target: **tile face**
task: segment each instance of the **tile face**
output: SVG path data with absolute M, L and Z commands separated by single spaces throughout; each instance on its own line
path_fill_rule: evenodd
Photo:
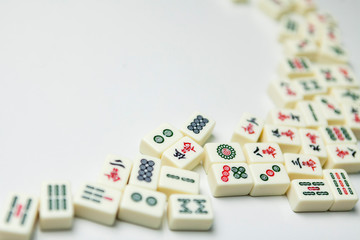
M 319 54 L 317 60 L 319 63 L 326 64 L 347 64 L 349 59 L 347 53 L 342 45 L 338 43 L 324 42 L 319 49 Z
M 297 179 L 292 181 L 288 192 L 287 193 L 288 200 L 291 207 L 294 212 L 302 212 L 323 211 L 327 211 L 331 207 L 334 202 L 334 198 L 330 188 L 326 180 L 314 179 Z
M 305 57 L 312 61 L 316 60 L 318 50 L 318 46 L 317 46 L 315 41 L 309 39 L 303 38 L 299 38 L 295 39 L 290 39 L 286 40 L 284 46 L 285 54 L 287 55 L 299 57 Z
M 326 147 L 328 154 L 328 160 L 325 165 L 326 170 L 327 169 L 343 169 L 349 173 L 355 173 L 360 171 L 360 151 L 359 147 L 355 144 L 346 144 L 342 145 L 329 145 Z
M 205 153 L 205 157 L 203 161 L 203 166 L 206 173 L 207 173 L 213 163 L 245 163 L 246 161 L 243 152 L 239 143 L 207 143 L 204 147 Z
M 149 133 L 141 140 L 140 147 L 140 153 L 151 156 L 159 158 L 161 158 L 162 153 L 172 145 L 182 138 L 183 134 L 178 130 L 174 127 L 169 124 L 165 123 L 166 124 L 163 124 L 153 131 Z
M 170 230 L 209 230 L 213 224 L 214 219 L 214 215 L 211 202 L 209 197 L 202 195 L 193 195 L 179 194 L 175 194 L 170 196 L 168 206 L 168 222 Z
M 345 126 L 329 126 L 325 127 L 320 127 L 319 130 L 321 133 L 322 137 L 324 141 L 327 145 L 332 144 L 356 144 L 357 140 L 350 128 Z
M 125 221 L 136 224 L 156 229 L 161 227 L 165 208 L 166 204 L 166 196 L 162 193 L 138 187 L 129 185 L 125 187 L 125 188 L 119 209 L 118 218 Z
M 134 161 L 131 175 L 129 181 L 129 185 L 130 185 L 156 190 L 160 173 L 161 165 L 161 160 L 157 158 L 149 156 L 143 155 L 141 155 L 137 157 L 138 158 Z
M 75 216 L 79 217 L 103 224 L 108 225 L 113 225 L 115 221 L 116 214 L 118 209 L 119 201 L 120 203 L 121 192 L 112 188 L 103 186 L 99 184 L 85 183 L 79 190 L 75 196 L 74 199 Z
M 297 129 L 295 128 L 288 127 L 275 125 L 265 124 L 262 136 L 261 137 L 261 142 L 270 142 L 279 144 L 280 148 L 281 148 L 282 152 L 287 152 L 296 153 L 300 150 L 301 144 L 299 133 Z
M 300 78 L 313 77 L 314 73 L 313 68 L 311 63 L 307 58 L 303 57 L 295 57 L 291 58 L 289 57 L 287 58 L 286 58 L 280 63 L 279 68 L 279 75 L 283 77 L 286 77 L 291 79 Z
M 186 121 L 184 126 L 181 128 L 181 132 L 185 135 L 191 138 L 199 144 L 204 145 L 205 143 L 210 137 L 215 126 L 215 121 L 211 118 L 198 112 L 196 112 Z
M 326 26 L 322 29 L 322 33 L 320 37 L 319 36 L 320 44 L 321 45 L 323 45 L 327 43 L 336 44 L 341 44 L 341 35 L 338 27 L 337 26 L 333 26 L 330 25 Z
M 270 17 L 275 19 L 279 19 L 282 16 L 290 11 L 292 7 L 293 3 L 292 1 L 288 0 L 260 0 L 258 3 L 261 10 Z
M 264 124 L 264 120 L 253 115 L 249 113 L 243 113 L 237 126 L 232 136 L 231 141 L 233 142 L 237 142 L 241 144 L 244 144 L 248 142 L 257 142 L 260 135 L 262 131 Z
M 284 195 L 289 186 L 290 180 L 286 171 L 284 165 L 279 163 L 280 164 L 255 164 L 249 165 L 250 171 L 252 173 L 254 181 L 254 185 L 250 193 L 251 196 L 256 196 L 279 195 Z
M 112 155 L 108 155 L 103 165 L 102 169 L 98 178 L 98 182 L 105 185 L 113 188 L 118 190 L 122 190 L 124 188 L 128 181 L 132 166 L 132 161 L 126 158 L 124 158 L 120 156 Z
M 0 236 L 4 239 L 17 239 L 21 240 L 30 239 L 32 234 L 37 215 L 38 209 L 39 201 L 36 197 L 29 195 L 15 193 L 11 193 L 7 198 L 3 207 L 3 211 L 1 212 L 0 229 Z
M 344 87 L 351 88 L 360 88 L 360 82 L 356 78 L 354 73 L 352 69 L 347 65 L 341 64 L 343 65 L 337 65 L 333 66 L 333 69 L 334 73 L 337 77 Z
M 276 79 L 271 81 L 269 86 L 267 90 L 267 92 L 269 96 L 275 105 L 280 108 L 284 107 L 289 108 L 293 108 L 296 104 L 299 101 L 303 99 L 303 97 L 296 85 L 297 84 L 293 81 L 285 80 L 280 80 Z
M 342 104 L 342 107 L 345 118 L 345 121 L 346 125 L 350 127 L 357 139 L 360 139 L 360 105 L 356 104 Z
M 158 191 L 162 192 L 169 196 L 176 193 L 195 194 L 199 194 L 199 183 L 200 177 L 198 173 L 192 171 L 180 169 L 172 167 L 167 166 L 163 166 L 161 169 L 159 181 L 158 186 Z
M 323 115 L 321 111 L 320 107 L 316 102 L 312 101 L 299 101 L 296 106 L 296 109 L 301 112 L 303 117 L 304 117 L 305 124 L 307 128 L 317 128 L 321 126 L 326 126 L 328 125 L 327 120 Z
M 279 42 L 285 42 L 298 39 L 300 37 L 301 27 L 304 23 L 304 19 L 302 16 L 295 14 L 289 14 L 281 18 L 279 26 L 280 27 L 279 32 L 278 38 Z
M 335 98 L 331 96 L 324 95 L 322 96 L 316 96 L 314 99 L 315 101 L 319 106 L 322 113 L 327 120 L 329 125 L 342 124 L 344 123 L 344 116 L 341 109 L 341 105 L 337 102 Z
M 359 199 L 352 185 L 346 172 L 342 169 L 328 169 L 324 171 L 324 178 L 328 183 L 334 197 L 334 204 L 331 206 L 330 211 L 348 211 L 353 209 Z
M 296 84 L 299 89 L 305 100 L 311 100 L 315 97 L 314 96 L 321 94 L 326 94 L 327 92 L 327 88 L 319 82 L 319 80 L 315 78 L 303 78 L 296 81 L 295 82 Z
M 360 106 L 360 90 L 356 89 L 332 89 L 331 93 L 334 97 L 338 103 L 345 104 L 359 104 Z
M 204 149 L 192 139 L 188 137 L 184 137 L 175 144 L 165 151 L 161 158 L 163 165 L 171 166 L 183 169 L 191 170 L 197 166 L 200 163 L 204 156 Z
M 279 145 L 275 143 L 249 143 L 244 145 L 244 150 L 247 161 L 248 164 L 261 163 L 284 163 L 283 155 Z
M 208 175 L 208 181 L 211 192 L 214 197 L 228 196 L 245 195 L 249 194 L 249 193 L 252 188 L 254 183 L 253 178 L 248 167 L 247 163 L 222 163 L 218 164 L 213 164 L 210 169 Z
M 324 141 L 322 139 L 320 132 L 316 130 L 308 129 L 300 129 L 299 132 L 302 144 L 301 150 L 300 153 L 302 154 L 311 155 L 316 157 L 320 159 L 321 166 L 323 166 L 327 159 L 327 153 Z
M 268 115 L 267 122 L 276 125 L 287 126 L 299 128 L 301 127 L 305 127 L 305 122 L 303 117 L 300 111 L 296 110 L 288 109 L 281 108 L 283 109 L 274 109 L 270 111 Z
M 290 179 L 292 180 L 295 179 L 311 179 L 322 178 L 323 174 L 321 164 L 318 158 L 314 156 L 302 154 L 293 154 L 285 153 L 284 156 L 286 170 Z
M 40 226 L 42 230 L 48 230 L 67 229 L 71 228 L 73 224 L 74 211 L 71 188 L 70 187 L 70 183 L 66 181 L 48 181 L 43 183 L 41 188 L 40 203 Z
M 311 41 L 313 41 L 318 45 L 319 45 L 320 35 L 321 37 L 320 29 L 317 25 L 310 21 L 306 20 L 305 19 L 305 23 L 301 26 L 300 30 L 300 34 L 301 38 L 308 39 Z
M 321 84 L 325 86 L 326 88 L 331 89 L 329 88 L 343 87 L 344 85 L 343 81 L 339 78 L 338 74 L 336 74 L 336 70 L 334 69 L 333 65 L 326 65 L 322 64 L 324 65 L 318 65 L 314 68 L 315 70 L 315 75 Z

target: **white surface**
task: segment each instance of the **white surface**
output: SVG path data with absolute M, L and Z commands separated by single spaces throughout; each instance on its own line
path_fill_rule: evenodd
M 0 4 L 0 127 L 0 206 L 4 204 L 7 195 L 11 190 L 39 195 L 42 180 L 68 178 L 72 184 L 74 193 L 79 190 L 80 184 L 85 181 L 96 181 L 107 154 L 117 154 L 134 159 L 139 153 L 140 139 L 165 121 L 173 124 L 179 128 L 193 111 L 198 110 L 207 114 L 217 121 L 211 142 L 225 142 L 230 140 L 233 131 L 242 114 L 247 111 L 265 119 L 268 110 L 274 106 L 266 94 L 266 88 L 276 70 L 282 49 L 277 42 L 277 24 L 253 5 L 235 5 L 229 0 L 193 0 L 71 1 L 22 1 L 2 0 Z M 118 221 L 114 227 L 108 227 L 81 219 L 75 218 L 73 230 L 57 232 L 40 232 L 37 227 L 34 239 L 95 239 L 106 238 L 159 239 L 211 239 L 229 237 L 240 232 L 242 238 L 264 238 L 283 239 L 291 235 L 293 239 L 315 238 L 334 239 L 340 235 L 349 239 L 357 239 L 360 233 L 358 225 L 360 213 L 360 202 L 352 212 L 294 214 L 285 196 L 255 198 L 246 196 L 213 199 L 215 221 L 213 229 L 208 232 L 171 232 L 165 223 L 161 230 L 153 230 L 127 223 Z M 360 2 L 356 0 L 319 0 L 320 9 L 331 12 L 338 21 L 346 49 L 358 77 L 360 70 L 360 36 L 358 27 Z M 201 174 L 201 194 L 209 194 L 208 184 L 202 170 L 198 169 Z M 360 193 L 360 174 L 350 176 L 355 189 Z M 341 228 L 346 221 L 346 231 Z

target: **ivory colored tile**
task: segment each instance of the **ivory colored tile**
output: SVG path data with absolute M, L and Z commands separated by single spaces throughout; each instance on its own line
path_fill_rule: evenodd
M 308 12 L 312 12 L 316 10 L 317 7 L 314 1 L 312 0 L 296 0 L 294 1 L 295 11 L 297 12 L 304 15 L 308 13 Z
M 258 196 L 279 195 L 283 195 L 287 190 L 290 184 L 290 180 L 283 164 L 278 163 L 276 164 L 253 164 L 249 165 L 250 171 L 253 177 L 254 181 L 254 185 L 250 193 L 251 196 Z
M 206 173 L 207 173 L 213 163 L 245 163 L 246 161 L 243 152 L 239 143 L 207 143 L 204 148 L 205 152 L 205 157 L 203 161 L 203 166 Z
M 333 67 L 333 71 L 337 78 L 341 82 L 344 87 L 349 88 L 360 88 L 360 83 L 356 77 L 352 69 L 347 65 L 341 64 L 339 65 L 334 65 Z
M 279 42 L 283 43 L 289 40 L 294 40 L 299 38 L 302 25 L 304 24 L 304 20 L 303 16 L 296 14 L 288 14 L 280 19 L 279 27 L 279 31 L 278 38 Z
M 340 103 L 332 96 L 324 95 L 320 95 L 322 96 L 317 96 L 313 99 L 318 105 L 323 115 L 326 119 L 329 125 L 339 125 L 344 124 L 345 119 L 343 114 L 342 111 Z
M 293 154 L 285 153 L 284 156 L 286 170 L 291 180 L 296 179 L 314 179 L 321 178 L 323 177 L 323 173 L 320 161 L 317 157 L 309 155 L 301 154 Z
M 208 230 L 212 227 L 214 220 L 214 215 L 210 198 L 206 196 L 202 195 L 193 195 L 179 194 L 175 194 L 170 196 L 168 205 L 167 214 L 169 228 L 172 230 Z
M 328 155 L 328 160 L 326 163 L 324 168 L 329 169 L 343 169 L 349 173 L 355 173 L 360 172 L 360 151 L 359 147 L 355 144 L 346 144 L 344 145 L 329 145 L 326 147 Z
M 323 45 L 328 43 L 333 44 L 340 44 L 341 42 L 341 36 L 339 28 L 336 26 L 327 25 L 322 28 L 321 31 L 320 38 L 319 36 L 320 45 Z
M 74 209 L 73 205 L 72 194 L 69 182 L 65 181 L 47 181 L 42 183 L 40 199 L 40 207 L 39 211 L 40 227 L 43 230 L 49 230 L 68 229 L 72 228 L 74 216 Z
M 321 166 L 323 166 L 327 160 L 328 155 L 327 154 L 326 147 L 324 142 L 319 131 L 310 129 L 300 129 L 299 132 L 302 144 L 301 150 L 300 153 L 302 154 L 311 155 L 316 157 L 320 160 Z
M 276 79 L 272 81 L 271 82 L 267 90 L 268 95 L 275 105 L 280 108 L 294 108 L 297 102 L 303 99 L 303 97 L 300 91 L 301 90 L 297 88 L 295 81 L 284 80 L 280 80 Z
M 237 142 L 241 144 L 244 144 L 248 142 L 257 142 L 262 131 L 264 124 L 264 120 L 253 115 L 249 113 L 243 113 L 237 126 L 232 136 L 231 141 L 232 142 Z
M 300 34 L 299 32 L 300 37 L 304 39 L 308 39 L 311 41 L 315 42 L 316 45 L 319 46 L 320 36 L 320 28 L 315 24 L 311 21 L 305 20 L 305 22 L 300 28 Z
M 300 111 L 296 110 L 282 108 L 280 109 L 274 109 L 270 110 L 267 118 L 267 122 L 271 124 L 276 125 L 294 127 L 298 128 L 305 127 L 305 122 L 303 117 Z
M 114 155 L 108 155 L 103 165 L 102 169 L 98 178 L 98 183 L 111 187 L 118 190 L 122 190 L 124 188 L 128 181 L 132 167 L 132 160 L 120 156 Z
M 187 120 L 181 129 L 181 131 L 184 135 L 189 137 L 191 138 L 199 144 L 203 146 L 206 142 L 211 136 L 211 135 L 216 123 L 213 119 L 205 115 L 198 112 L 196 112 Z
M 108 187 L 98 184 L 87 183 L 83 184 L 77 193 L 74 198 L 74 202 L 75 216 L 79 217 L 106 225 L 113 225 L 115 221 L 116 214 L 118 209 L 119 201 L 120 203 L 121 192 L 112 188 Z
M 360 105 L 360 90 L 358 89 L 332 89 L 331 92 L 332 96 L 334 96 L 334 97 L 338 103 L 343 104 L 356 104 Z
M 328 26 L 337 26 L 337 23 L 333 16 L 330 13 L 321 11 L 316 11 L 318 12 L 312 12 L 310 13 L 306 16 L 308 21 L 312 22 L 317 26 L 321 28 L 324 28 Z
M 297 38 L 295 39 L 289 39 L 285 40 L 284 45 L 284 51 L 286 55 L 300 57 L 305 57 L 312 61 L 315 61 L 317 57 L 318 51 L 318 47 L 315 41 L 305 38 Z
M 353 186 L 350 181 L 349 177 L 346 172 L 342 169 L 328 169 L 324 171 L 324 178 L 328 183 L 334 197 L 334 202 L 329 211 L 348 211 L 354 208 L 356 204 L 359 199 L 357 194 Z
M 334 126 L 320 127 L 319 130 L 326 145 L 335 144 L 356 144 L 357 140 L 350 128 L 346 126 L 339 126 L 338 125 Z
M 260 9 L 267 15 L 272 18 L 277 20 L 281 18 L 283 15 L 289 12 L 293 9 L 293 2 L 290 0 L 279 0 L 275 1 L 271 0 L 259 0 L 258 3 Z
M 168 196 L 172 194 L 178 193 L 183 194 L 199 194 L 199 183 L 200 177 L 198 173 L 192 171 L 180 169 L 172 167 L 167 166 L 163 166 L 160 172 L 160 176 L 157 190 L 164 193 Z
M 312 101 L 299 101 L 296 106 L 296 109 L 301 112 L 304 118 L 306 127 L 309 128 L 313 128 L 315 129 L 321 126 L 326 126 L 328 125 L 327 120 L 323 115 L 321 111 L 320 107 L 316 102 Z
M 162 153 L 172 145 L 177 142 L 177 141 L 183 137 L 183 134 L 178 130 L 174 127 L 169 124 L 165 123 L 160 126 L 153 131 L 149 133 L 141 140 L 140 147 L 140 153 L 146 155 L 153 156 L 159 158 L 161 158 Z
M 296 85 L 300 92 L 303 96 L 304 100 L 311 100 L 317 95 L 326 94 L 327 92 L 327 88 L 322 84 L 320 82 L 316 77 L 311 77 L 313 78 L 307 78 L 299 79 L 295 81 Z
M 263 163 L 284 163 L 283 155 L 279 145 L 275 143 L 269 143 L 263 142 L 265 143 L 249 143 L 244 145 L 244 150 L 247 161 L 248 164 Z
M 317 62 L 324 64 L 344 64 L 348 63 L 349 59 L 346 51 L 342 45 L 337 43 L 324 42 L 320 47 L 319 50 L 318 55 Z
M 163 219 L 166 203 L 166 198 L 165 194 L 151 190 L 142 188 L 137 186 L 127 185 L 125 188 L 120 204 L 119 209 L 118 218 L 125 221 L 147 227 L 157 229 L 161 227 Z
M 292 181 L 289 189 L 287 193 L 288 200 L 291 208 L 294 212 L 312 212 L 325 211 L 329 210 L 334 202 L 334 197 L 332 193 L 329 185 L 326 180 L 318 179 L 297 179 Z
M 268 142 L 277 143 L 280 147 L 283 153 L 287 152 L 294 153 L 298 153 L 301 147 L 301 142 L 298 130 L 295 128 L 275 125 L 265 124 L 264 128 L 263 133 L 260 140 L 262 142 Z
M 342 108 L 345 118 L 345 124 L 349 127 L 350 127 L 357 139 L 360 139 L 360 105 L 358 104 L 342 104 Z
M 129 181 L 129 185 L 131 185 L 145 188 L 153 190 L 156 190 L 157 188 L 160 172 L 161 167 L 162 163 L 160 159 L 153 157 L 145 155 L 141 155 L 137 157 L 138 158 L 134 161 L 131 175 Z
M 39 201 L 35 196 L 24 194 L 14 193 L 9 194 L 4 203 L 0 217 L 0 233 L 1 239 L 12 240 L 26 240 L 31 239 L 35 224 L 38 211 Z
M 208 181 L 211 192 L 214 197 L 244 195 L 248 195 L 254 184 L 253 178 L 248 167 L 247 163 L 221 163 L 219 164 L 213 164 L 210 169 L 208 175 Z
M 314 68 L 315 72 L 315 76 L 319 81 L 319 83 L 326 87 L 329 93 L 332 88 L 344 87 L 346 85 L 337 74 L 337 69 L 334 68 L 335 65 L 327 65 L 324 64 L 320 65 L 316 65 Z
M 301 78 L 312 77 L 314 76 L 314 72 L 312 64 L 309 60 L 308 58 L 302 57 L 287 57 L 281 61 L 278 68 L 278 72 L 281 77 L 283 77 L 291 79 Z
M 192 139 L 188 137 L 184 137 L 164 152 L 161 158 L 163 165 L 171 166 L 183 169 L 190 170 L 194 169 L 202 160 L 204 157 L 204 149 Z

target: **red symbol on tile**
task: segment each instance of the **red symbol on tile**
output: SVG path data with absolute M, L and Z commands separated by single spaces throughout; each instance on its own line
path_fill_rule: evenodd
M 316 134 L 307 133 L 306 135 L 310 140 L 312 144 L 316 144 L 316 139 L 320 137 L 315 135 Z
M 244 127 L 241 127 L 245 130 L 244 131 L 249 133 L 250 134 L 254 134 L 255 132 L 253 129 L 253 124 L 249 123 L 248 126 Z
M 281 132 L 281 136 L 282 135 L 289 137 L 292 141 L 293 140 L 294 134 L 294 132 L 289 129 L 287 132 Z
M 190 145 L 192 144 L 188 142 L 184 142 L 184 147 L 181 151 L 184 153 L 190 152 L 191 151 L 196 152 L 194 148 L 195 147 Z
M 275 153 L 276 149 L 270 146 L 266 149 L 261 151 L 264 153 L 262 154 L 268 154 L 273 156 L 273 158 L 275 158 L 276 152 Z
M 120 178 L 118 174 L 118 169 L 114 168 L 113 169 L 110 174 L 105 174 L 105 176 L 107 176 L 110 181 L 110 179 L 114 181 L 112 182 L 118 182 L 116 181 L 120 180 Z
M 312 168 L 313 172 L 315 170 L 316 166 L 316 162 L 311 159 L 305 162 L 305 161 L 302 162 L 303 166 L 307 166 Z
M 282 122 L 283 121 L 287 119 L 291 117 L 288 115 L 282 114 L 280 111 L 278 114 L 278 120 L 279 118 Z
M 342 158 L 342 159 L 347 155 L 350 153 L 347 151 L 340 150 L 339 148 L 336 149 L 337 155 L 338 156 Z

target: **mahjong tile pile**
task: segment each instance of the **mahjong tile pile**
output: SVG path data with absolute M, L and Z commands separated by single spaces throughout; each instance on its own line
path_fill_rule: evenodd
M 272 203 L 277 201 L 288 208 L 280 213 L 304 216 L 304 212 L 315 212 L 319 214 L 338 214 L 345 218 L 358 211 L 359 187 L 351 180 L 360 173 L 360 150 L 358 142 L 360 138 L 360 82 L 351 64 L 348 51 L 342 41 L 341 26 L 332 14 L 321 10 L 313 0 L 258 0 L 251 7 L 262 14 L 270 21 L 278 26 L 277 38 L 283 54 L 267 81 L 267 91 L 263 93 L 274 106 L 261 116 L 254 112 L 241 110 L 244 102 L 236 103 L 233 109 L 241 114 L 227 141 L 217 141 L 216 130 L 221 131 L 221 124 L 214 116 L 200 109 L 195 110 L 184 98 L 184 105 L 194 111 L 187 116 L 177 116 L 183 124 L 178 125 L 171 123 L 165 112 L 160 118 L 156 127 L 148 128 L 136 143 L 128 141 L 128 145 L 135 145 L 136 152 L 130 157 L 110 152 L 99 159 L 97 165 L 83 159 L 84 166 L 81 172 L 94 170 L 92 179 L 84 179 L 81 185 L 74 187 L 71 174 L 64 172 L 63 179 L 44 178 L 38 196 L 25 188 L 10 192 L 0 208 L 0 239 L 32 240 L 35 229 L 52 234 L 76 231 L 76 218 L 111 228 L 116 228 L 124 222 L 143 228 L 161 232 L 166 228 L 174 232 L 214 232 L 219 226 L 218 215 L 230 214 L 218 208 L 223 204 L 216 201 L 235 198 L 239 205 L 249 201 L 272 197 Z M 134 125 L 123 128 L 136 128 L 148 119 L 135 119 Z M 246 6 L 249 1 L 235 0 L 233 7 Z M 43 166 L 43 172 L 54 167 Z M 24 152 L 17 157 L 27 157 Z M 119 138 L 128 138 L 120 133 Z M 151 111 L 147 118 L 152 118 Z

